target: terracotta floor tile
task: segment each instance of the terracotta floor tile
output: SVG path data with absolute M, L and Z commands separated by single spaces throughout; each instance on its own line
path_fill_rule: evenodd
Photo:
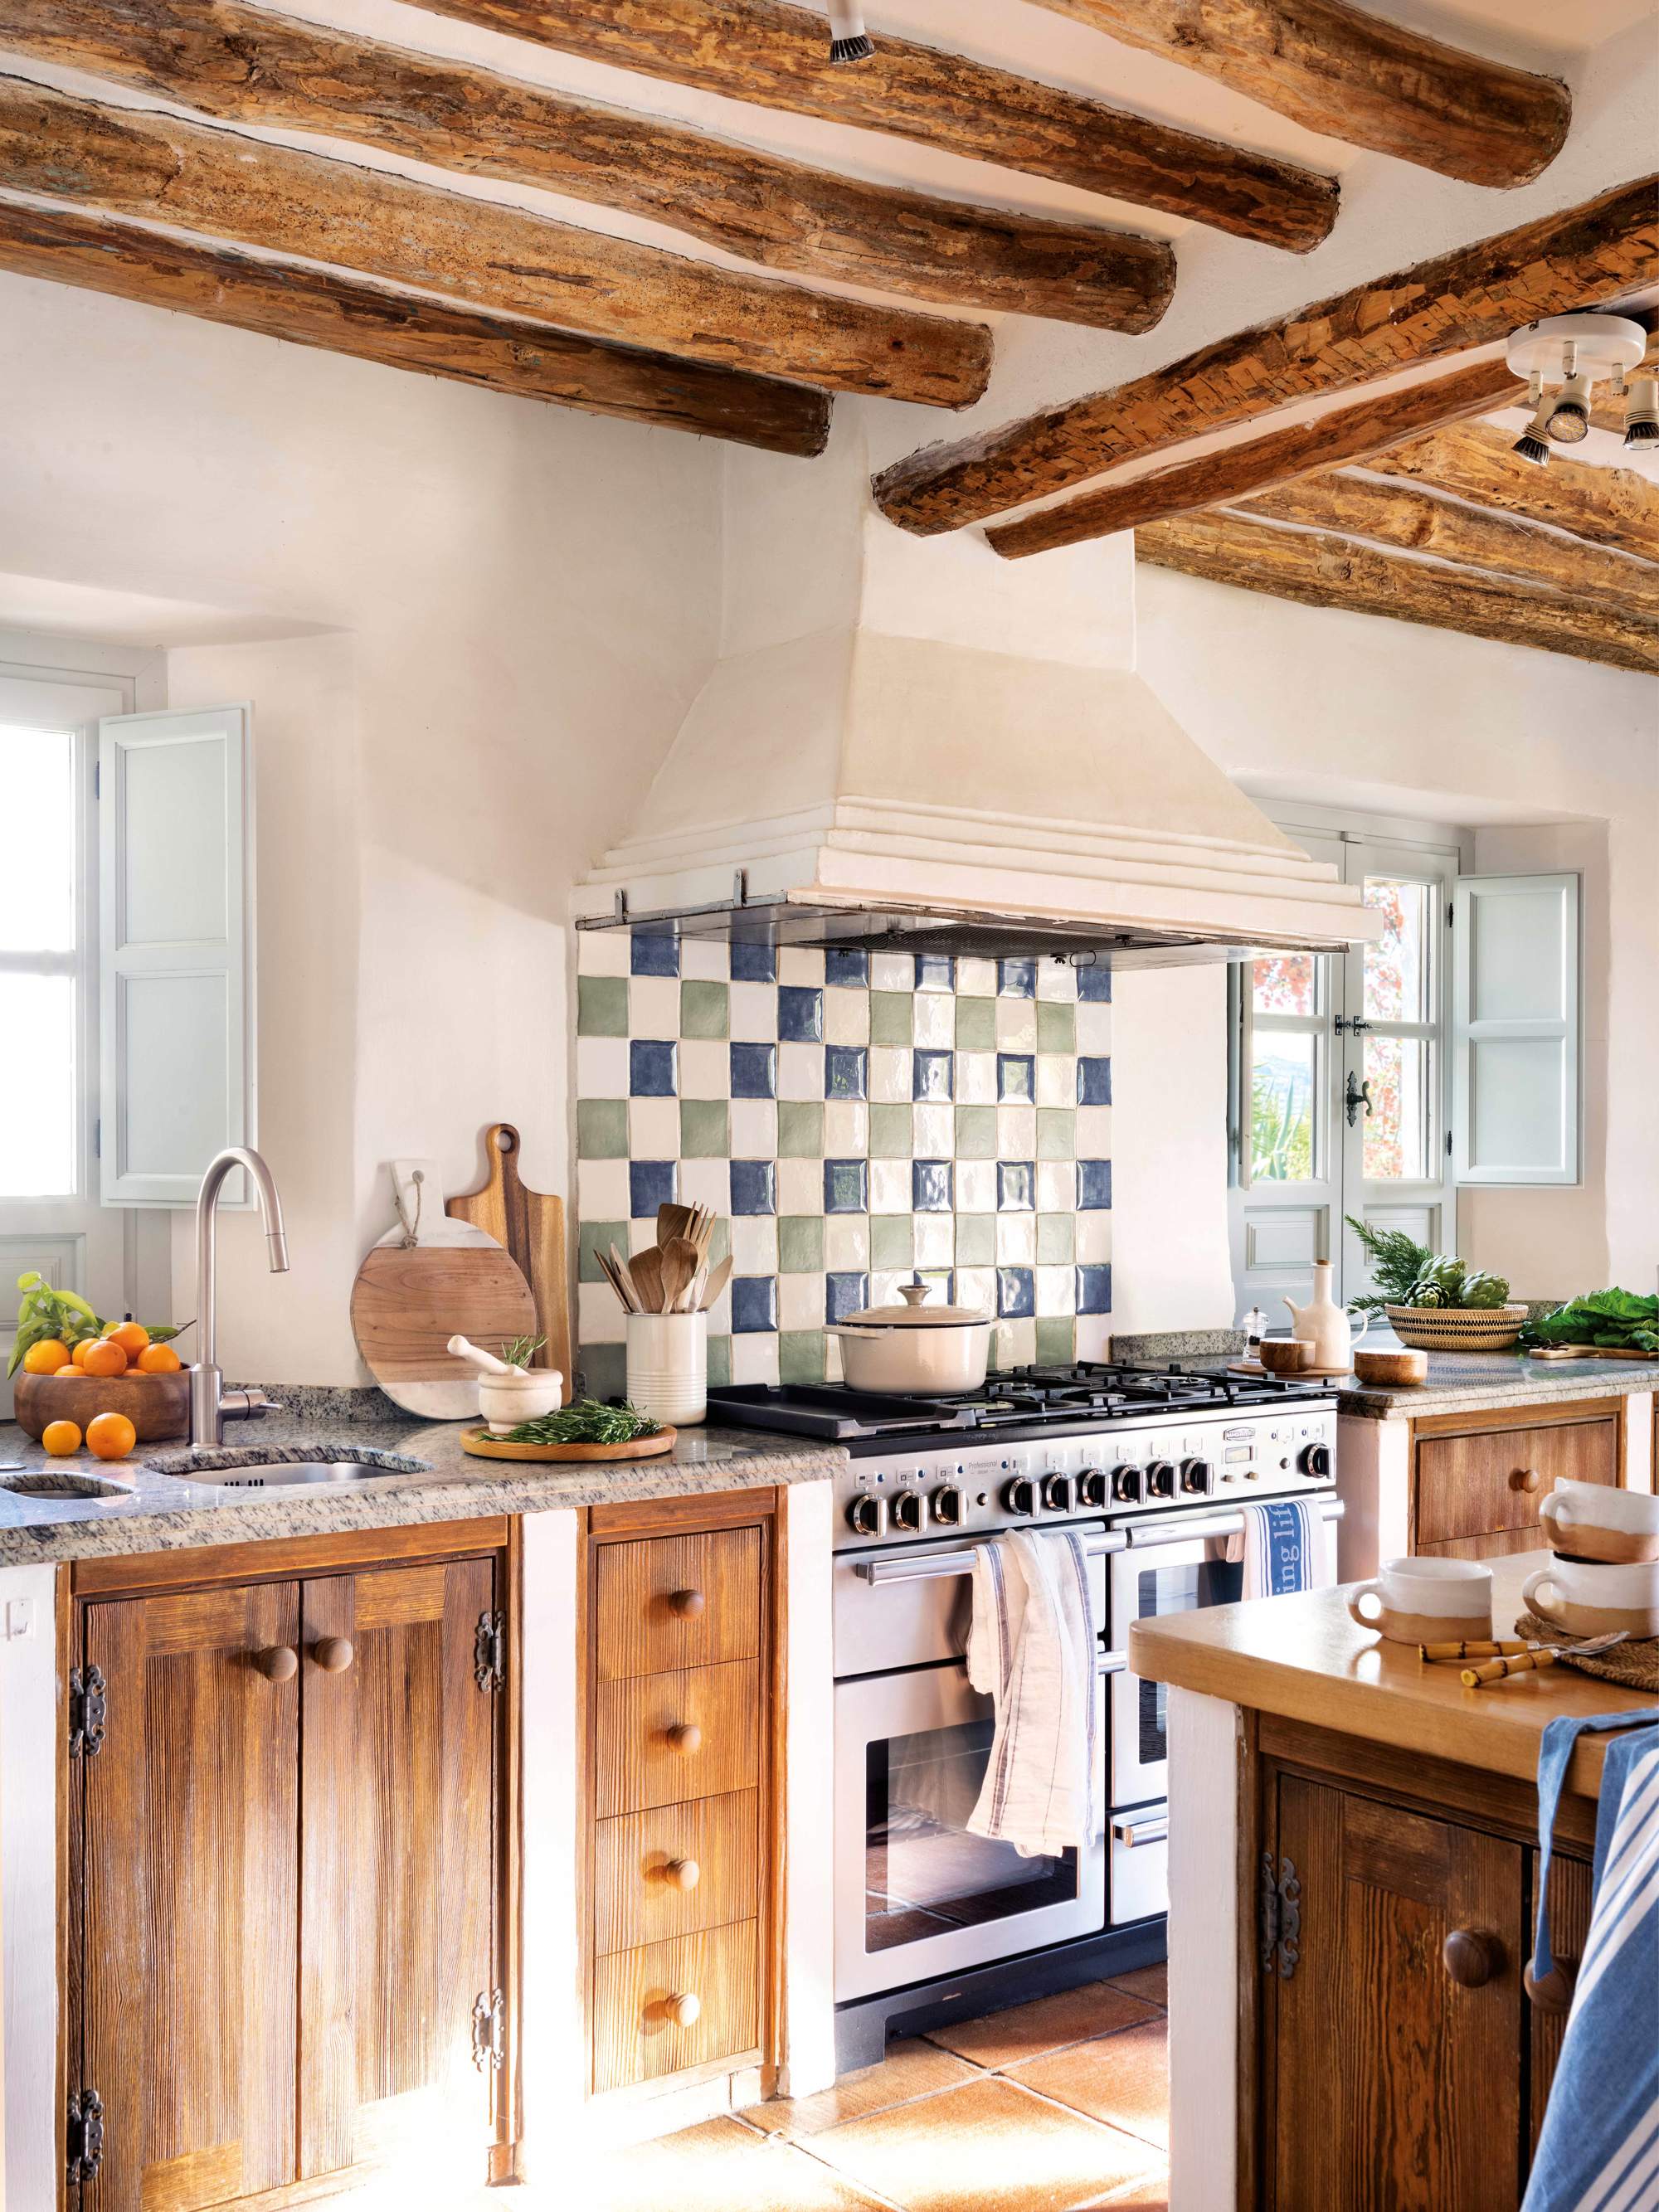
M 1151 2002 L 1167 2008 L 1167 1962 L 1160 1961 L 1155 1965 L 1110 1978 L 1114 1986 Z
M 1126 2190 L 1116 2191 L 1100 2200 L 1087 2212 L 1169 2212 L 1169 2176 L 1166 2167 L 1132 2183 Z
M 570 2212 L 579 2204 L 585 2212 L 867 2212 L 874 2201 L 860 2189 L 789 2142 L 767 2140 L 733 2119 L 720 2118 L 658 2141 L 635 2146 L 594 2161 L 577 2189 L 574 2178 L 562 2201 Z M 518 2212 L 510 2196 L 503 2201 L 503 2212 Z
M 748 2109 L 742 2116 L 754 2127 L 798 2140 L 977 2076 L 975 2069 L 941 2048 L 919 2039 L 892 2043 L 882 2063 L 844 2076 L 831 2087 L 802 2100 L 777 2099 Z
M 811 2139 L 811 2153 L 909 2212 L 1071 2212 L 1163 2166 L 1161 2156 L 1142 2142 L 1035 2097 L 1002 2077 L 982 2077 L 902 2106 L 824 2131 Z
M 1030 2002 L 975 2021 L 927 2031 L 929 2040 L 981 2066 L 998 2069 L 1036 2057 L 1042 2053 L 1146 2021 L 1151 2015 L 1148 2005 L 1108 1983 L 1099 1982 Z
M 1169 2087 L 1166 2019 L 1161 2016 L 1109 2036 L 1050 2053 L 1009 2069 L 1009 2076 L 1036 2092 L 1123 2130 L 1167 2150 Z

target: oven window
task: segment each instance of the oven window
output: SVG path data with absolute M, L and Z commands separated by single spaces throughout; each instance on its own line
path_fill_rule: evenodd
M 966 1828 L 988 1767 L 993 1737 L 992 1705 L 986 1697 L 982 1716 L 946 1727 L 870 1741 L 866 1749 L 866 1950 L 871 1953 L 1077 1899 L 1080 1889 L 1076 1854 L 1072 1849 L 1059 1856 L 1022 1857 L 1011 1844 L 975 1836 Z
M 1206 1560 L 1187 1565 L 1145 1568 L 1135 1577 L 1135 1611 L 1141 1620 L 1237 1601 L 1243 1595 L 1243 1564 Z M 1165 1684 L 1138 1678 L 1138 1757 L 1142 1766 L 1159 1763 L 1168 1759 Z

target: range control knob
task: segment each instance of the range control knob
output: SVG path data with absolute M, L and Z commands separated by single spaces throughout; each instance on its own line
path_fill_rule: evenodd
M 898 1491 L 892 1498 L 890 1506 L 890 1522 L 895 1528 L 908 1533 L 919 1531 L 923 1524 L 923 1502 L 921 1493 L 915 1490 Z
M 863 1535 L 879 1535 L 885 1532 L 887 1516 L 886 1500 L 872 1493 L 861 1493 L 854 1498 L 848 1507 L 847 1520 L 854 1532 Z
M 1066 1474 L 1052 1473 L 1043 1478 L 1042 1487 L 1042 1504 L 1049 1511 L 1069 1513 L 1075 1509 L 1075 1487 L 1073 1478 Z
M 1088 1507 L 1103 1507 L 1108 1503 L 1110 1492 L 1109 1480 L 1105 1471 L 1100 1468 L 1085 1468 L 1078 1477 L 1078 1498 L 1080 1504 Z
M 1181 1487 L 1183 1492 L 1201 1495 L 1209 1495 L 1214 1488 L 1214 1474 L 1210 1462 L 1200 1457 L 1190 1457 L 1183 1461 L 1181 1469 Z
M 1328 1446 L 1323 1443 L 1311 1443 L 1305 1447 L 1300 1455 L 1300 1462 L 1303 1472 L 1310 1477 L 1322 1478 L 1329 1475 L 1331 1469 L 1331 1453 Z
M 1149 1497 L 1170 1498 L 1175 1497 L 1177 1480 L 1176 1469 L 1173 1463 L 1166 1461 L 1155 1461 L 1150 1463 L 1146 1470 L 1146 1493 Z
M 933 1492 L 931 1499 L 932 1517 L 936 1524 L 945 1527 L 957 1527 L 962 1524 L 964 1516 L 964 1496 L 960 1487 L 954 1485 L 944 1485 Z
M 1143 1470 L 1137 1466 L 1123 1463 L 1114 1469 L 1110 1477 L 1112 1501 L 1118 1503 L 1140 1503 L 1144 1498 Z
M 1013 1478 L 1003 1486 L 1002 1503 L 1006 1511 L 1023 1516 L 1032 1516 L 1038 1510 L 1036 1486 L 1031 1478 Z

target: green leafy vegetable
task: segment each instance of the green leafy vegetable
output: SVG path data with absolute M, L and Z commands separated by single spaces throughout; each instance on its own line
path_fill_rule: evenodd
M 1351 1216 L 1346 1218 L 1370 1259 L 1376 1290 L 1352 1302 L 1358 1310 L 1378 1312 L 1390 1304 L 1425 1309 L 1486 1310 L 1502 1306 L 1509 1298 L 1510 1286 L 1506 1279 L 1469 1269 L 1467 1262 L 1452 1255 L 1437 1255 L 1401 1231 L 1380 1228 Z
M 1659 1297 L 1634 1293 L 1615 1287 L 1576 1298 L 1528 1325 L 1522 1336 L 1527 1344 L 1583 1344 L 1607 1349 L 1640 1351 L 1659 1355 Z
M 588 1399 L 552 1413 L 523 1422 L 494 1440 L 501 1442 L 550 1444 L 587 1443 L 615 1444 L 661 1433 L 662 1425 L 636 1412 L 630 1405 L 615 1406 Z

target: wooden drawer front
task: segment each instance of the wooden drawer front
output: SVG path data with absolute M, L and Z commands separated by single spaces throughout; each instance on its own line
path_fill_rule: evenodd
M 592 2045 L 595 2093 L 752 2052 L 759 2043 L 758 1923 L 752 1920 L 601 1957 L 595 1969 Z M 701 2008 L 690 2026 L 678 2025 L 669 2009 L 672 2000 L 694 1995 Z
M 601 1681 L 757 1657 L 762 1647 L 761 1531 L 750 1527 L 600 1547 L 598 1553 L 597 1676 Z
M 598 1697 L 595 1817 L 599 1819 L 755 1788 L 759 1779 L 762 1695 L 759 1665 L 753 1661 L 637 1677 L 600 1684 Z M 676 1746 L 669 1731 L 684 1728 L 698 1731 L 695 1746 Z
M 1445 1540 L 1477 1536 L 1500 1530 L 1536 1530 L 1538 1505 L 1559 1479 L 1616 1483 L 1619 1424 L 1613 1419 L 1423 1438 L 1418 1445 L 1415 1547 L 1423 1550 Z M 1534 1489 L 1518 1487 L 1515 1477 L 1530 1471 L 1540 1478 Z
M 597 1830 L 595 1885 L 596 1950 L 603 1955 L 755 1917 L 759 1909 L 758 1792 L 746 1790 L 690 1803 L 667 1806 L 601 1822 Z M 692 1887 L 683 1886 L 696 1871 Z

